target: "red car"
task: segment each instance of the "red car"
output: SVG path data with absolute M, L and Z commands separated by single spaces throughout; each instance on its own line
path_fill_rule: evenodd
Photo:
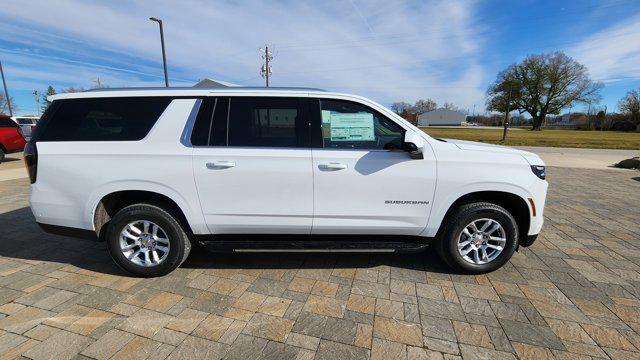
M 0 163 L 5 158 L 5 154 L 23 151 L 24 147 L 25 147 L 26 141 L 18 124 L 12 120 L 9 116 L 4 115 L 0 115 Z

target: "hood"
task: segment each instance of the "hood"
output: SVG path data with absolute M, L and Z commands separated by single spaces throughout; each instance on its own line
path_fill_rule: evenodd
M 505 146 L 477 142 L 453 139 L 443 139 L 446 141 L 453 144 L 462 150 L 481 151 L 496 153 L 507 153 L 520 155 L 531 165 L 544 165 L 544 163 L 538 155 L 534 153 Z

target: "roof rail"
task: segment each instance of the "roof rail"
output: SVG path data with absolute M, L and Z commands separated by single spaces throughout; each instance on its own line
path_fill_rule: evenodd
M 232 86 L 228 87 L 196 87 L 198 88 L 190 87 L 134 87 L 112 88 L 101 88 L 85 90 L 81 92 L 91 92 L 114 91 L 129 91 L 152 90 L 193 90 L 197 91 L 201 90 L 222 91 L 250 90 L 263 91 L 312 91 L 327 92 L 323 89 L 303 87 L 269 87 Z

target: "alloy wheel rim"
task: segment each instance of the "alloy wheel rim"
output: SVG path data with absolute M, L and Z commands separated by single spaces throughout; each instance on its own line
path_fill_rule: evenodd
M 496 259 L 503 251 L 506 244 L 506 234 L 504 229 L 500 223 L 495 220 L 487 218 L 481 218 L 473 221 L 465 226 L 459 235 L 457 245 L 458 251 L 464 260 L 472 264 L 479 265 L 486 264 Z
M 147 220 L 136 220 L 124 226 L 120 233 L 119 243 L 122 254 L 131 262 L 139 266 L 149 267 L 158 266 L 166 260 L 170 250 L 170 241 L 167 234 L 159 225 Z

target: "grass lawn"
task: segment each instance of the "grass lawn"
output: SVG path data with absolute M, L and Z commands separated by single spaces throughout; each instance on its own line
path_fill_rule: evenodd
M 556 147 L 589 148 L 626 149 L 636 150 L 640 149 L 640 133 L 636 132 L 591 131 L 544 129 L 540 131 L 533 131 L 522 129 L 509 130 L 506 142 L 501 142 L 503 128 L 490 129 L 458 128 L 444 128 L 430 127 L 421 129 L 433 137 L 457 139 L 474 141 L 513 146 L 541 146 Z

